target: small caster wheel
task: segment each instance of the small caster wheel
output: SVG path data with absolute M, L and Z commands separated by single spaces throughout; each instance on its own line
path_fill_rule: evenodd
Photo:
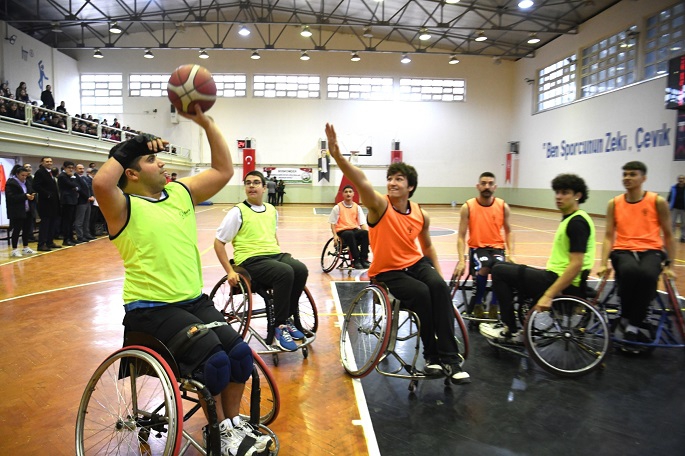
M 418 381 L 416 380 L 411 380 L 409 385 L 408 389 L 410 393 L 415 393 L 417 389 L 418 385 Z
M 308 349 L 307 347 L 303 347 L 302 350 L 302 354 L 304 359 L 307 359 L 308 357 Z
M 139 441 L 142 442 L 147 442 L 149 438 L 150 432 L 151 431 L 147 428 L 141 428 L 139 431 Z
M 277 367 L 279 363 L 279 359 L 278 354 L 273 354 L 272 357 L 273 362 L 275 367 Z

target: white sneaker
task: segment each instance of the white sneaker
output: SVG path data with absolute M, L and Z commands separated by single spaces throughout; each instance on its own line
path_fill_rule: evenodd
M 235 456 L 237 455 L 244 436 L 242 436 L 238 430 L 232 427 L 231 419 L 227 418 L 219 424 L 221 443 L 221 456 Z M 246 456 L 251 456 L 258 453 L 256 448 L 252 446 L 243 453 Z
M 23 256 L 19 250 L 20 249 L 15 249 L 11 251 L 10 257 L 21 257 Z
M 29 247 L 27 246 L 23 248 L 22 251 L 23 254 L 35 254 L 36 252 L 32 249 Z
M 271 443 L 271 437 L 267 435 L 264 435 L 257 431 L 256 433 L 253 426 L 242 418 L 239 416 L 233 419 L 233 432 L 239 436 L 242 441 L 247 436 L 248 436 L 256 440 L 253 446 L 256 449 L 257 453 L 262 453 Z
M 498 342 L 517 345 L 523 345 L 524 341 L 523 331 L 521 330 L 514 333 L 510 333 L 508 327 L 502 323 L 497 323 L 491 324 L 481 323 L 479 330 L 482 335 Z

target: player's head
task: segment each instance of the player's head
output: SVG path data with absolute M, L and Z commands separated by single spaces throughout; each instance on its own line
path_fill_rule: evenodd
M 418 185 L 418 175 L 416 170 L 414 167 L 403 162 L 397 162 L 392 164 L 387 168 L 386 178 L 397 175 L 401 175 L 405 177 L 407 181 L 409 190 L 409 197 L 412 197 Z
M 552 179 L 552 189 L 556 192 L 565 190 L 569 190 L 573 192 L 573 194 L 581 194 L 578 198 L 578 203 L 581 204 L 587 200 L 589 196 L 589 191 L 585 182 L 582 178 L 574 174 L 561 174 Z
M 351 201 L 354 196 L 355 190 L 354 192 L 354 187 L 351 185 L 345 185 L 342 191 L 343 197 L 345 201 Z
M 497 187 L 494 174 L 490 172 L 483 172 L 479 177 L 476 187 L 481 197 L 488 199 L 493 195 Z
M 248 181 L 255 181 L 254 177 L 258 177 L 261 180 L 262 186 L 266 185 L 266 181 L 264 175 L 259 171 L 254 170 L 247 173 L 244 179 L 244 183 Z
M 645 175 L 647 174 L 647 169 L 646 165 L 642 162 L 638 161 L 630 161 L 625 164 L 622 168 L 622 170 L 627 171 L 638 171 Z

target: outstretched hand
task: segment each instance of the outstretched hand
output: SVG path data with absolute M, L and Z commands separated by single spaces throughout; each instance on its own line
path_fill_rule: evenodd
M 189 119 L 193 121 L 202 127 L 205 128 L 210 125 L 213 121 L 212 117 L 206 115 L 202 110 L 199 104 L 194 105 L 195 111 L 194 113 L 187 113 L 182 111 L 178 111 L 178 114 L 185 118 Z
M 339 155 L 340 153 L 339 147 L 337 141 L 337 135 L 334 127 L 332 124 L 326 123 L 325 130 L 328 142 L 328 147 L 329 151 L 334 157 Z

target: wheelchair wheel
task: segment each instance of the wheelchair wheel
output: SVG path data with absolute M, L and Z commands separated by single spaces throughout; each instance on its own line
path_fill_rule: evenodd
M 454 331 L 457 342 L 459 349 L 459 353 L 465 361 L 468 357 L 469 351 L 469 341 L 468 332 L 464 321 L 457 307 L 453 306 L 455 316 L 455 320 Z
M 78 456 L 102 454 L 167 455 L 177 455 L 181 444 L 182 426 L 182 404 L 178 385 L 170 367 L 159 354 L 143 346 L 127 346 L 109 356 L 96 370 L 88 383 L 81 400 L 77 416 L 76 429 L 76 452 Z
M 259 381 L 258 385 L 259 389 L 259 424 L 267 426 L 277 418 L 280 408 L 280 398 L 278 388 L 271 372 L 260 356 L 253 349 L 254 363 L 253 377 L 247 380 L 240 408 L 240 415 L 245 419 L 250 421 L 251 415 L 251 406 L 254 394 L 256 395 L 254 380 L 257 375 Z
M 252 306 L 251 291 L 249 281 L 240 273 L 240 281 L 235 287 L 231 287 L 227 280 L 227 276 L 225 276 L 216 284 L 211 292 L 210 297 L 214 304 L 222 313 L 227 323 L 231 325 L 241 337 L 245 338 L 248 331 L 251 317 Z
M 321 256 L 321 265 L 323 272 L 328 273 L 333 270 L 336 266 L 339 260 L 339 250 L 338 245 L 335 241 L 334 238 L 330 238 L 324 247 Z
M 307 337 L 308 337 L 316 333 L 318 328 L 318 312 L 313 298 L 306 285 L 299 299 L 298 311 L 301 328 Z
M 376 285 L 369 285 L 356 296 L 346 313 L 341 330 L 340 346 L 341 360 L 344 368 L 352 377 L 361 378 L 368 374 L 376 365 L 388 346 L 391 309 L 390 300 L 385 290 Z
M 548 372 L 565 377 L 575 377 L 587 374 L 601 366 L 609 350 L 610 340 L 610 333 L 605 320 L 600 312 L 584 300 L 568 296 L 563 296 L 553 299 L 551 311 L 542 312 L 532 311 L 525 322 L 525 344 L 532 359 Z
M 679 302 L 677 293 L 672 279 L 664 275 L 664 283 L 666 292 L 668 296 L 669 304 L 675 316 L 675 323 L 681 336 L 681 341 L 685 344 L 685 315 L 682 307 Z

